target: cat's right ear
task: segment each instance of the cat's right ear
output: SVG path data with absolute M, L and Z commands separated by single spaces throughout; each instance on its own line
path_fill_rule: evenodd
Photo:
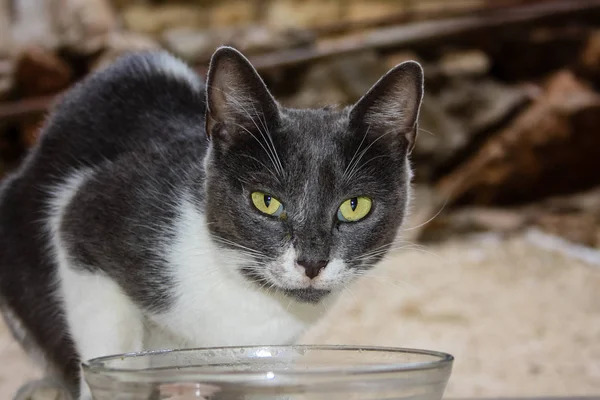
M 393 68 L 387 73 L 355 104 L 350 113 L 351 124 L 357 127 L 359 131 L 367 131 L 372 138 L 378 139 L 384 136 L 393 142 L 400 143 L 408 154 L 414 149 L 418 128 L 418 118 L 423 96 L 424 73 L 421 65 L 414 61 L 406 61 Z
M 239 134 L 248 134 L 259 127 L 272 122 L 279 116 L 278 104 L 268 90 L 265 84 L 247 58 L 234 48 L 226 46 L 222 46 L 216 50 L 211 59 L 207 80 L 206 134 L 211 138 L 229 140 L 233 139 L 232 135 Z

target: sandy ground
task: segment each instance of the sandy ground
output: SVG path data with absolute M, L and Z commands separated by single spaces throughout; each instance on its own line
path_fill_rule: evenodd
M 312 331 L 304 341 L 318 343 L 384 345 L 426 348 L 450 352 L 456 357 L 455 368 L 446 393 L 448 397 L 467 396 L 600 395 L 600 266 L 576 260 L 560 253 L 535 246 L 522 236 L 506 240 L 489 235 L 428 248 L 428 252 L 405 250 L 394 255 L 370 277 L 358 282 L 346 293 L 324 321 Z M 35 368 L 26 360 L 4 326 L 0 326 L 0 399 L 8 399 L 23 382 L 36 376 Z

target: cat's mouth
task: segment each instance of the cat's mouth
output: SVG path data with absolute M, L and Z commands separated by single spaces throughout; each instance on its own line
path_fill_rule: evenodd
M 300 302 L 313 303 L 317 303 L 332 292 L 329 290 L 317 289 L 310 287 L 309 288 L 297 289 L 280 289 L 287 295 L 295 299 Z
M 244 276 L 254 282 L 260 287 L 273 289 L 290 297 L 299 302 L 308 303 L 317 303 L 330 294 L 333 290 L 325 289 L 318 289 L 310 286 L 302 288 L 288 288 L 284 287 L 279 284 L 272 281 L 256 271 L 252 269 L 242 268 L 241 271 Z

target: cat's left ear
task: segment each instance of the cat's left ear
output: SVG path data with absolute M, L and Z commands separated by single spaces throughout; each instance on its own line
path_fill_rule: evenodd
M 350 126 L 357 127 L 361 132 L 368 129 L 369 135 L 381 136 L 385 135 L 404 143 L 408 154 L 414 149 L 418 128 L 418 117 L 423 95 L 424 75 L 421 65 L 414 61 L 406 61 L 393 68 L 387 73 L 355 104 L 350 113 Z
M 279 113 L 278 105 L 255 69 L 244 55 L 232 47 L 222 46 L 216 50 L 211 59 L 207 80 L 207 94 L 206 133 L 210 136 L 221 136 L 225 139 L 231 139 L 237 134 L 246 134 L 262 124 L 271 122 L 278 117 Z

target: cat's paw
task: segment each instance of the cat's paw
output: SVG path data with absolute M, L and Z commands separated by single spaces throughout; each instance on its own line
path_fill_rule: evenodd
M 42 380 L 30 382 L 21 387 L 13 399 L 14 400 L 71 400 L 71 396 L 55 381 L 48 379 L 44 379 Z

